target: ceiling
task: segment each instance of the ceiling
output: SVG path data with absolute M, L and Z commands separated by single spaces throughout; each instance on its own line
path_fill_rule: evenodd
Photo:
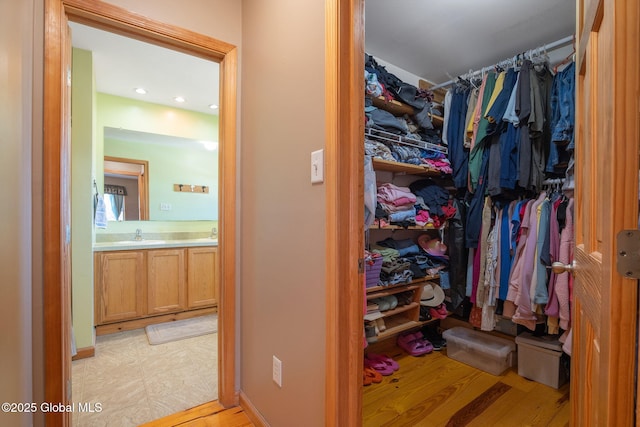
M 368 53 L 413 74 L 437 84 L 456 76 L 490 65 L 519 53 L 542 46 L 573 34 L 575 25 L 575 0 L 482 0 L 365 0 L 365 48 Z M 209 109 L 210 104 L 218 105 L 219 68 L 217 63 L 71 22 L 73 46 L 93 52 L 97 91 L 101 92 L 209 114 L 218 114 L 218 110 Z M 145 95 L 139 95 L 133 90 L 142 86 L 149 92 Z M 179 105 L 172 99 L 179 94 L 187 100 Z
M 576 17 L 575 0 L 428 0 L 365 0 L 365 46 L 366 52 L 413 74 L 437 84 L 447 81 L 456 76 L 491 65 L 525 51 L 542 46 L 574 34 Z
M 96 85 L 96 90 L 100 92 L 188 110 L 217 115 L 219 110 L 209 108 L 210 104 L 219 105 L 219 67 L 217 63 L 182 53 L 72 22 L 72 46 L 93 52 L 93 57 Z M 139 86 L 147 89 L 147 94 L 141 95 L 134 92 Z M 177 96 L 185 97 L 185 102 L 179 104 L 173 99 Z

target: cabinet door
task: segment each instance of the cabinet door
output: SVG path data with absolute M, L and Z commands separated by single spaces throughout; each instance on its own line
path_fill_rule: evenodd
M 186 285 L 185 276 L 185 268 L 184 249 L 168 249 L 164 250 L 149 250 L 147 253 L 148 294 L 147 303 L 147 314 L 160 314 L 185 310 L 185 289 Z
M 144 314 L 144 292 L 146 282 L 145 278 L 144 257 L 142 252 L 103 252 L 96 255 L 96 306 L 96 323 L 101 324 L 137 318 Z
M 188 308 L 197 308 L 217 305 L 218 285 L 218 258 L 217 247 L 188 248 L 188 273 L 187 302 Z

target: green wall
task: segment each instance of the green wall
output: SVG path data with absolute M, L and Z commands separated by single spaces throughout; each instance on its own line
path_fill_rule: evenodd
M 186 146 L 168 145 L 157 145 L 146 143 L 135 143 L 113 139 L 104 139 L 104 155 L 108 156 L 148 161 L 149 167 L 147 176 L 149 180 L 149 220 L 212 220 L 217 219 L 218 209 L 217 195 L 218 181 L 218 151 L 207 151 L 202 144 L 190 144 Z M 174 192 L 174 184 L 182 184 L 202 186 L 208 187 L 209 193 Z M 161 203 L 170 206 L 172 210 L 160 210 Z
M 93 312 L 94 312 L 93 295 L 92 221 L 93 203 L 92 199 L 93 189 L 93 148 L 95 117 L 94 115 L 95 107 L 92 53 L 89 51 L 73 48 L 72 101 L 73 123 L 71 133 L 72 218 L 72 314 L 74 338 L 78 348 L 90 347 L 94 345 Z
M 201 150 L 196 154 L 178 147 L 171 153 L 150 156 L 150 214 L 152 221 L 133 221 L 108 224 L 107 229 L 96 229 L 93 225 L 93 185 L 94 179 L 101 194 L 103 186 L 104 126 L 206 141 L 218 141 L 218 117 L 100 93 L 96 93 L 92 56 L 91 52 L 73 48 L 72 91 L 72 314 L 74 338 L 77 348 L 91 347 L 95 344 L 94 322 L 93 245 L 95 234 L 126 233 L 134 234 L 137 228 L 142 228 L 144 232 L 170 233 L 175 232 L 209 232 L 213 227 L 217 227 L 218 151 L 210 152 Z M 184 183 L 211 186 L 209 195 L 187 193 L 161 194 L 160 189 L 171 183 Z M 136 149 L 119 141 L 120 147 L 106 154 L 119 157 L 138 157 Z M 172 204 L 171 213 L 178 214 L 185 221 L 173 221 L 162 215 L 159 206 L 160 201 Z M 201 210 L 198 205 L 211 203 L 213 216 L 195 215 Z M 187 168 L 178 169 L 177 164 L 186 164 Z
M 102 93 L 97 93 L 97 126 L 98 151 L 110 156 L 149 160 L 149 211 L 151 220 L 213 220 L 218 218 L 218 150 L 211 151 L 168 146 L 163 146 L 161 150 L 156 148 L 151 149 L 149 144 L 111 140 L 105 145 L 103 129 L 107 127 L 190 139 L 197 141 L 218 141 L 218 116 L 178 109 Z M 210 194 L 177 193 L 173 191 L 173 184 L 183 184 L 206 185 L 210 187 Z M 103 165 L 98 161 L 96 170 L 100 187 L 103 183 Z M 160 211 L 160 203 L 169 203 L 172 211 Z

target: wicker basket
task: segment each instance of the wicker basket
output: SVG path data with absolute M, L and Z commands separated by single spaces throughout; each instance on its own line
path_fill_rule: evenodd
M 381 269 L 383 261 L 383 257 L 376 257 L 365 261 L 365 267 L 366 287 L 368 288 L 377 286 L 379 282 Z

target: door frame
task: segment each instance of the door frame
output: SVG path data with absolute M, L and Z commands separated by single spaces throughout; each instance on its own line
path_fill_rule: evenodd
M 364 102 L 362 80 L 362 71 L 364 67 L 364 0 L 327 0 L 325 4 L 325 130 L 326 240 L 326 344 L 325 425 L 356 427 L 362 425 L 362 360 L 364 356 L 363 331 L 364 274 L 358 270 L 358 261 L 364 257 L 364 146 L 362 140 L 364 133 Z
M 70 336 L 63 330 L 71 325 L 65 324 L 64 301 L 70 299 L 70 284 L 61 283 L 62 270 L 65 259 L 63 251 L 65 233 L 62 229 L 64 195 L 61 184 L 70 179 L 70 171 L 61 168 L 61 161 L 69 150 L 63 143 L 63 131 L 71 119 L 60 106 L 67 80 L 62 48 L 71 42 L 65 28 L 67 20 L 76 22 L 218 62 L 220 66 L 220 105 L 219 128 L 220 147 L 219 166 L 220 176 L 219 203 L 220 268 L 219 279 L 220 285 L 218 351 L 218 376 L 219 403 L 224 406 L 238 405 L 238 395 L 236 387 L 236 302 L 236 183 L 237 47 L 231 44 L 172 25 L 163 23 L 97 0 L 45 0 L 44 67 L 43 181 L 44 185 L 43 211 L 44 247 L 44 316 L 45 402 L 69 403 L 69 387 L 63 374 L 70 371 L 71 360 L 66 349 L 70 348 Z M 66 425 L 69 419 L 62 413 L 47 413 L 47 425 Z
M 362 137 L 364 125 L 363 115 L 362 78 L 364 51 L 364 0 L 327 0 L 326 5 L 326 52 L 325 85 L 326 140 L 327 230 L 326 307 L 327 335 L 326 350 L 325 425 L 362 426 L 362 396 L 361 375 L 363 351 L 362 319 L 363 293 L 358 283 L 362 283 L 362 274 L 357 274 L 357 261 L 363 254 L 363 165 Z M 628 96 L 622 98 L 621 110 L 626 112 L 629 120 L 637 120 L 637 101 Z M 640 409 L 640 397 L 636 400 L 630 395 L 625 404 L 617 407 L 625 414 L 618 414 L 620 419 L 632 419 L 632 403 Z M 626 375 L 616 371 L 619 362 L 607 360 L 601 374 Z M 637 21 L 638 9 L 636 5 L 629 17 L 627 29 L 638 32 Z M 619 342 L 616 349 L 623 349 L 628 358 L 632 344 Z M 629 391 L 629 380 L 615 382 L 615 387 Z M 635 58 L 632 50 L 638 46 L 628 42 L 626 58 Z M 638 158 L 627 159 L 628 165 L 637 169 Z M 637 142 L 638 130 L 636 126 L 630 140 Z M 587 22 L 597 15 L 594 8 L 588 15 Z M 579 52 L 576 64 L 578 69 L 584 53 Z M 630 10 L 632 2 L 626 2 L 625 6 Z M 575 402 L 578 409 L 585 402 Z M 581 19 L 578 11 L 577 22 Z M 634 388 L 640 387 L 636 381 Z
M 139 166 L 142 172 L 138 171 L 134 172 L 125 170 L 117 170 L 104 167 L 104 173 L 111 173 L 119 175 L 135 176 L 136 178 L 138 191 L 138 214 L 140 220 L 149 220 L 149 204 L 148 200 L 149 196 L 148 184 L 149 168 L 148 161 L 143 160 L 106 156 L 104 156 L 104 162 L 114 162 L 135 165 Z

